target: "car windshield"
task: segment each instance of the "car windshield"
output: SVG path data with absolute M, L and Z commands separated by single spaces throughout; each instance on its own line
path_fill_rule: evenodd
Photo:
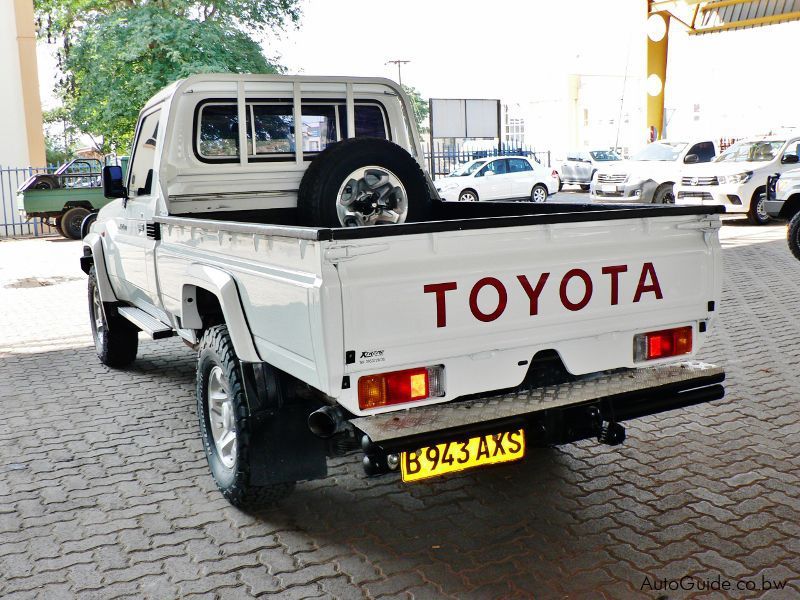
M 675 143 L 659 141 L 651 143 L 632 157 L 633 160 L 640 161 L 676 161 L 680 154 L 687 144 L 679 142 Z
M 778 154 L 785 141 L 761 141 L 739 142 L 733 145 L 720 155 L 715 162 L 767 162 L 773 160 Z
M 486 160 L 474 160 L 460 165 L 447 176 L 452 177 L 457 177 L 466 176 L 470 175 L 483 165 L 485 164 Z
M 609 150 L 608 151 L 602 150 L 600 151 L 591 151 L 590 154 L 592 158 L 596 161 L 616 161 L 621 160 L 619 156 L 614 152 Z

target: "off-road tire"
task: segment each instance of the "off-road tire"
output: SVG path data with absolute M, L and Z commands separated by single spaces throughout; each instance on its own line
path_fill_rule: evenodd
M 747 214 L 748 221 L 753 225 L 759 226 L 767 224 L 771 219 L 764 209 L 759 215 L 759 204 L 763 204 L 766 200 L 766 193 L 764 189 L 759 189 L 753 194 Z
M 226 325 L 216 325 L 206 330 L 199 345 L 196 381 L 197 410 L 202 441 L 213 479 L 224 497 L 234 506 L 251 509 L 273 504 L 286 497 L 294 490 L 295 482 L 278 483 L 266 486 L 255 486 L 250 483 L 250 454 L 253 423 L 248 413 L 240 367 Z M 226 467 L 219 456 L 211 431 L 207 399 L 209 376 L 215 366 L 221 367 L 227 382 L 229 393 L 233 403 L 236 433 L 236 459 L 231 468 Z M 258 457 L 258 460 L 268 460 L 268 457 Z
M 787 240 L 789 248 L 793 255 L 800 261 L 800 211 L 789 220 L 787 231 Z
M 311 162 L 302 179 L 298 193 L 298 222 L 303 225 L 317 227 L 342 227 L 337 211 L 337 195 L 346 178 L 357 169 L 372 165 L 386 168 L 398 178 L 405 189 L 408 201 L 408 210 L 405 222 L 423 222 L 429 217 L 431 205 L 430 193 L 424 173 L 415 159 L 402 147 L 385 139 L 361 137 L 349 139 L 330 145 Z
M 90 322 L 97 355 L 102 364 L 112 368 L 121 368 L 130 364 L 135 360 L 138 349 L 138 329 L 126 319 L 116 314 L 116 309 L 106 303 L 100 316 L 104 326 L 102 331 L 98 331 L 96 320 L 96 311 L 95 294 L 98 294 L 96 272 L 93 265 L 89 271 L 88 284 L 88 298 Z
M 76 240 L 81 239 L 81 225 L 85 217 L 89 215 L 90 211 L 88 209 L 81 207 L 72 207 L 65 212 L 62 216 L 61 227 L 65 237 L 69 239 Z
M 674 190 L 674 186 L 671 182 L 666 184 L 661 184 L 654 193 L 652 203 L 655 204 L 675 204 Z

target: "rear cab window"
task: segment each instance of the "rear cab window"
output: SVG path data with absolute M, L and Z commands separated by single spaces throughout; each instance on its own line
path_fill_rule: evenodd
M 330 144 L 348 138 L 345 101 L 304 101 L 301 106 L 301 123 L 299 128 L 295 127 L 294 106 L 290 99 L 253 99 L 246 102 L 246 133 L 248 161 L 277 160 L 293 160 L 297 147 L 297 133 L 299 129 L 304 159 L 310 160 Z M 204 101 L 197 106 L 195 114 L 194 152 L 198 159 L 207 163 L 234 163 L 239 161 L 239 128 L 238 107 L 234 99 Z M 378 102 L 356 101 L 354 108 L 355 137 L 373 137 L 391 140 L 385 109 Z

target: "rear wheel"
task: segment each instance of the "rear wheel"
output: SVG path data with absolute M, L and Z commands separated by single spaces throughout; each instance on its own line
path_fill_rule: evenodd
M 120 368 L 128 365 L 135 360 L 138 349 L 138 330 L 133 324 L 116 314 L 116 310 L 103 304 L 99 292 L 95 268 L 91 266 L 88 282 L 88 297 L 91 328 L 97 356 L 104 365 L 114 368 Z
M 479 200 L 477 192 L 470 189 L 468 189 L 463 191 L 459 194 L 458 201 L 463 202 L 475 202 Z
M 62 217 L 60 216 L 55 219 L 55 224 L 54 226 L 56 230 L 62 237 L 66 237 L 66 236 L 62 228 Z
M 751 200 L 747 215 L 749 222 L 754 225 L 763 225 L 769 222 L 771 219 L 766 210 L 765 201 L 766 203 L 766 195 L 764 189 L 760 189 L 756 191 Z
M 546 201 L 548 194 L 548 190 L 543 184 L 539 183 L 533 186 L 531 193 L 531 201 L 537 203 L 542 203 Z
M 580 189 L 583 191 L 589 191 L 590 187 L 590 185 L 588 184 L 580 184 Z
M 250 470 L 253 424 L 248 412 L 239 362 L 234 351 L 226 325 L 217 325 L 206 330 L 199 346 L 196 380 L 197 405 L 202 441 L 213 478 L 225 498 L 236 507 L 254 508 L 276 502 L 289 495 L 294 489 L 294 482 L 279 483 L 266 486 L 252 486 Z M 257 460 L 269 460 L 269 457 L 259 456 Z
M 563 183 L 560 177 L 561 176 L 557 177 L 557 189 L 558 191 L 562 191 L 563 187 Z
M 74 207 L 67 210 L 63 215 L 61 219 L 61 228 L 65 237 L 69 239 L 76 240 L 81 239 L 81 226 L 85 217 L 89 215 L 90 211 L 82 207 Z

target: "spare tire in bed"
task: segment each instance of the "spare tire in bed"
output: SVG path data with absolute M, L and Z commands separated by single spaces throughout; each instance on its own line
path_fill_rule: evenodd
M 428 218 L 431 204 L 430 194 L 424 173 L 417 162 L 405 149 L 387 140 L 376 138 L 351 138 L 329 146 L 312 161 L 302 179 L 298 194 L 298 216 L 300 225 L 326 227 L 359 226 L 423 221 Z

